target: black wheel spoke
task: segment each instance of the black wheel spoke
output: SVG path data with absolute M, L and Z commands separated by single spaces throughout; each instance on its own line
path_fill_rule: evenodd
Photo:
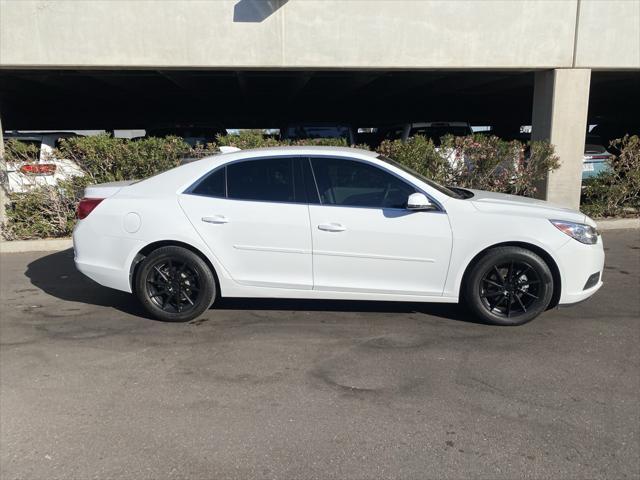
M 542 297 L 540 285 L 544 282 L 535 266 L 525 261 L 510 260 L 500 261 L 488 267 L 480 281 L 478 294 L 482 303 L 488 311 L 495 315 L 507 318 L 514 318 L 528 313 L 533 310 Z
M 503 287 L 504 289 L 504 285 L 499 284 L 491 280 L 487 279 L 483 279 L 483 281 L 489 283 L 489 284 L 497 287 L 502 289 Z
M 498 296 L 503 295 L 503 292 L 499 291 L 501 292 L 485 292 L 482 294 L 480 295 L 484 298 L 492 298 Z
M 150 295 L 151 298 L 153 298 L 165 295 L 169 292 L 168 291 L 167 289 L 162 289 L 164 290 L 158 291 L 155 293 Z
M 183 296 L 193 307 L 194 303 L 191 299 L 186 292 L 182 292 Z
M 150 269 L 145 282 L 148 298 L 158 307 L 168 313 L 183 313 L 197 306 L 201 288 L 198 271 L 190 261 L 185 261 L 180 258 L 170 258 L 158 262 Z
M 503 295 L 499 301 L 494 304 L 493 308 L 496 308 L 502 304 L 502 302 L 506 300 L 506 297 Z
M 164 274 L 158 265 L 154 266 L 154 268 L 158 273 L 163 280 L 167 282 L 169 282 L 169 278 Z
M 175 304 L 176 310 L 180 313 L 182 310 L 182 303 L 180 299 L 180 294 L 178 290 L 176 289 L 177 290 L 173 293 L 173 297 L 175 300 Z
M 515 297 L 519 303 L 524 313 L 525 312 L 527 311 L 527 310 L 525 306 L 520 297 L 516 294 L 514 294 Z

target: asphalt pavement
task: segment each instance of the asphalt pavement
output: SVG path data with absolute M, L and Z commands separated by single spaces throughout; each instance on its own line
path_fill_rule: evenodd
M 2 254 L 0 261 L 1 282 L 0 341 L 0 479 L 227 479 L 361 479 L 384 478 L 413 479 L 549 479 L 640 479 L 640 230 L 604 232 L 607 260 L 603 288 L 590 301 L 568 308 L 553 309 L 524 327 L 495 327 L 475 323 L 457 306 L 398 303 L 227 299 L 198 320 L 187 324 L 160 323 L 145 316 L 130 295 L 100 287 L 74 270 L 71 250 L 55 253 Z

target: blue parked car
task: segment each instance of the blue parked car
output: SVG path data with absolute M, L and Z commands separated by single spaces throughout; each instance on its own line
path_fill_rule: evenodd
M 594 177 L 603 172 L 609 171 L 611 169 L 610 160 L 612 156 L 601 143 L 599 136 L 587 135 L 583 160 L 583 166 L 582 179 L 584 180 L 588 178 Z

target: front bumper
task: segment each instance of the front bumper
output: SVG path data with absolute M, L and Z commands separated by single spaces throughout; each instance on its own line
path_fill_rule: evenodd
M 586 245 L 572 239 L 558 250 L 558 260 L 562 279 L 561 292 L 559 304 L 570 304 L 580 302 L 590 297 L 602 287 L 603 283 L 602 278 L 605 257 L 601 235 L 595 245 Z M 599 280 L 594 284 L 585 288 L 590 277 L 599 272 Z

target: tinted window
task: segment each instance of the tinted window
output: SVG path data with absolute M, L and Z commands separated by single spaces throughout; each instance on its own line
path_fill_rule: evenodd
M 410 130 L 409 136 L 412 137 L 417 135 L 421 135 L 431 139 L 435 145 L 440 145 L 441 141 L 441 138 L 447 135 L 462 136 L 472 135 L 472 130 L 467 126 L 427 126 L 425 127 L 415 127 Z
M 229 199 L 248 200 L 294 202 L 294 185 L 293 158 L 272 158 L 247 161 L 227 165 L 227 194 Z
M 313 158 L 312 164 L 322 204 L 379 208 L 405 208 L 409 194 L 416 193 L 416 189 L 393 175 L 375 166 L 360 162 L 350 160 L 329 158 Z
M 202 180 L 192 189 L 191 193 L 207 196 L 218 197 L 225 197 L 225 168 L 223 167 L 211 173 Z

